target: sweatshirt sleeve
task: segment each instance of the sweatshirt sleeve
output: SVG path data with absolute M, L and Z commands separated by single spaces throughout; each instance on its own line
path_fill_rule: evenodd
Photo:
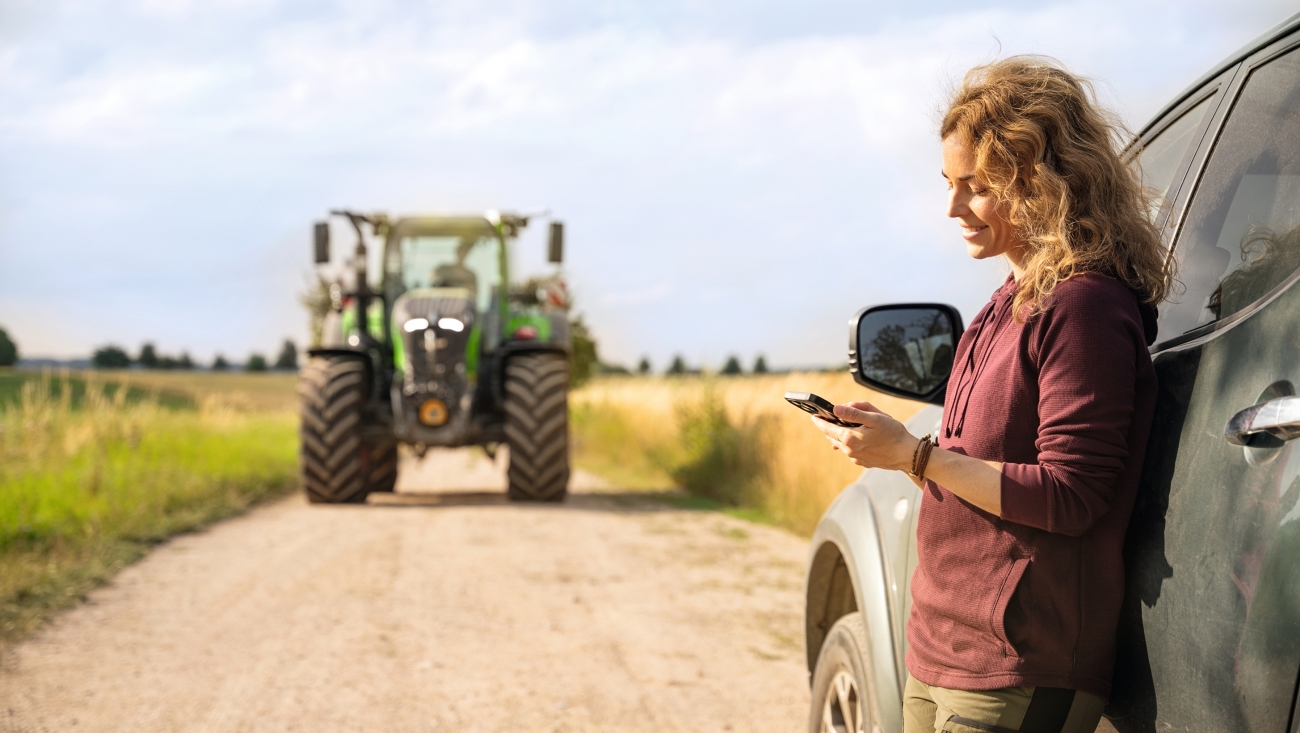
M 1032 337 L 1038 348 L 1039 423 L 1037 464 L 1003 463 L 1001 482 L 1002 519 L 1057 533 L 1075 536 L 1083 535 L 1111 506 L 1116 482 L 1128 456 L 1127 440 L 1135 409 L 1138 350 L 1144 342 L 1141 322 L 1128 292 L 1091 283 L 1066 281 L 1056 288 L 1053 307 L 1041 314 Z

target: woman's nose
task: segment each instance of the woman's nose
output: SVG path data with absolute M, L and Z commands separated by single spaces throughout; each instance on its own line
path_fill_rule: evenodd
M 947 209 L 947 216 L 951 218 L 959 217 L 969 213 L 969 209 L 967 196 L 955 188 L 949 193 L 949 203 Z

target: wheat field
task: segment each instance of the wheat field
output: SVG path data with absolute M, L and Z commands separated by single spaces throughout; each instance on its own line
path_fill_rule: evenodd
M 783 400 L 785 391 L 814 392 L 835 403 L 865 400 L 900 420 L 908 420 L 922 405 L 871 391 L 856 384 L 848 373 L 791 373 L 734 377 L 607 377 L 596 379 L 575 392 L 572 397 L 575 463 L 620 485 L 643 490 L 677 485 L 708 496 L 715 486 L 739 483 L 711 496 L 726 503 L 757 508 L 769 520 L 803 534 L 810 534 L 824 510 L 841 490 L 859 476 L 862 470 L 830 447 L 808 416 Z

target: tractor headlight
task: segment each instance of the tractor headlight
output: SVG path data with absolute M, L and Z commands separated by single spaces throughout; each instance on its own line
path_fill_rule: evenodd
M 415 318 L 406 321 L 403 326 L 403 330 L 409 333 L 429 328 L 429 324 L 428 320 L 424 318 Z
M 441 329 L 457 332 L 460 332 L 464 330 L 464 323 L 459 319 L 448 317 L 438 319 L 437 326 Z

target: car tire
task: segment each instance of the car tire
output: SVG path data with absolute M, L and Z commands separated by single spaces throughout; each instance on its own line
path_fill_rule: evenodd
M 369 490 L 370 463 L 368 450 L 362 440 L 365 376 L 365 365 L 357 359 L 314 357 L 302 369 L 298 389 L 300 404 L 300 464 L 303 489 L 310 503 L 364 503 Z
M 810 733 L 878 733 L 882 730 L 878 704 L 875 698 L 874 680 L 867 662 L 869 651 L 864 621 L 860 613 L 855 612 L 840 618 L 827 635 L 819 654 L 813 676 L 812 699 L 808 729 Z
M 544 352 L 518 355 L 511 358 L 506 367 L 505 380 L 505 433 L 509 450 L 508 486 L 507 497 L 513 501 L 562 501 L 566 495 L 570 471 L 568 449 L 567 398 L 569 375 L 567 358 L 564 354 Z

